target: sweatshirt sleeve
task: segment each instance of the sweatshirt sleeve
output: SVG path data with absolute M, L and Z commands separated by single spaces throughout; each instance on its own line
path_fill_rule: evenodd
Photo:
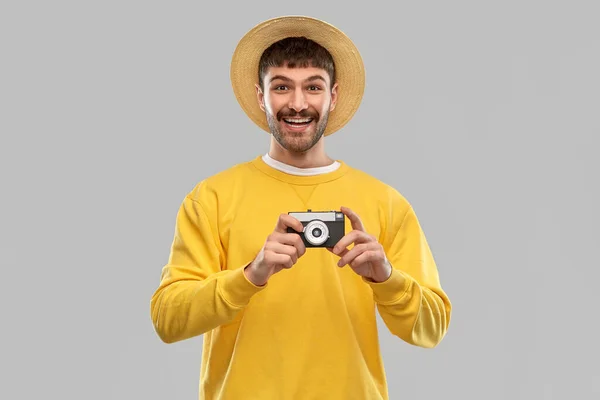
M 388 211 L 387 227 L 383 237 L 382 244 L 393 269 L 392 273 L 386 281 L 378 283 L 366 281 L 373 290 L 375 302 L 382 318 L 391 333 L 411 344 L 426 348 L 432 348 L 438 345 L 445 335 L 449 326 L 452 307 L 448 296 L 442 289 L 437 268 L 426 238 L 413 208 L 398 193 L 394 193 L 391 207 Z
M 172 343 L 200 335 L 220 325 L 230 322 L 249 302 L 252 296 L 266 287 L 253 285 L 246 277 L 242 267 L 235 269 L 224 269 L 226 257 L 219 238 L 216 212 L 211 203 L 215 202 L 209 195 L 201 194 L 196 190 L 185 197 L 178 211 L 175 224 L 175 232 L 167 264 L 163 267 L 159 284 L 151 299 L 151 316 L 155 331 L 164 342 Z

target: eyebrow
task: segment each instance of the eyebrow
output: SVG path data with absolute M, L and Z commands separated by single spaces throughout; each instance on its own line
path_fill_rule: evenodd
M 307 82 L 316 80 L 320 80 L 326 83 L 326 80 L 322 76 L 317 74 L 309 77 L 304 81 Z M 288 82 L 292 80 L 282 75 L 275 75 L 268 81 L 271 82 L 278 79 L 281 80 Z

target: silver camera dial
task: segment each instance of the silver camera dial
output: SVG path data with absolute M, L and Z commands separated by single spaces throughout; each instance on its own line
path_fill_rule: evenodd
M 323 221 L 319 220 L 313 220 L 307 224 L 304 230 L 304 234 L 307 241 L 311 244 L 317 246 L 323 244 L 329 237 L 329 230 L 327 226 Z

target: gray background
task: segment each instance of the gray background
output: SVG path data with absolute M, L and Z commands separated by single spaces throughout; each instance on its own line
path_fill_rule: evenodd
M 1 2 L 0 11 L 0 165 L 2 188 L 0 215 L 2 380 L 1 399 L 196 399 L 202 337 L 170 345 L 162 343 L 152 329 L 149 306 L 171 243 L 177 207 L 185 194 L 202 178 L 268 151 L 268 135 L 254 126 L 237 105 L 229 83 L 229 59 L 239 38 L 259 21 L 283 14 L 304 14 L 322 18 L 344 30 L 360 47 L 366 65 L 368 85 L 361 110 L 347 127 L 325 141 L 330 154 L 395 186 L 413 203 L 437 259 L 442 282 L 454 305 L 453 319 L 447 339 L 435 350 L 416 349 L 391 336 L 381 324 L 382 344 L 392 399 L 600 399 L 598 260 L 598 149 L 600 90 L 600 28 L 597 1 L 432 2 L 362 3 L 307 1 L 301 3 L 256 1 L 238 7 L 231 3 L 120 1 Z

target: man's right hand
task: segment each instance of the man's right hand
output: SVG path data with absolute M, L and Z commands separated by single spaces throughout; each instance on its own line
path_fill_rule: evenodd
M 287 226 L 298 232 L 302 232 L 303 226 L 301 222 L 295 218 L 287 214 L 281 214 L 274 230 L 267 238 L 265 243 L 253 262 L 248 265 L 244 270 L 245 275 L 251 282 L 258 286 L 262 286 L 266 284 L 269 278 L 274 274 L 282 270 L 291 268 L 304 253 L 306 249 L 301 237 L 296 233 L 287 233 Z

